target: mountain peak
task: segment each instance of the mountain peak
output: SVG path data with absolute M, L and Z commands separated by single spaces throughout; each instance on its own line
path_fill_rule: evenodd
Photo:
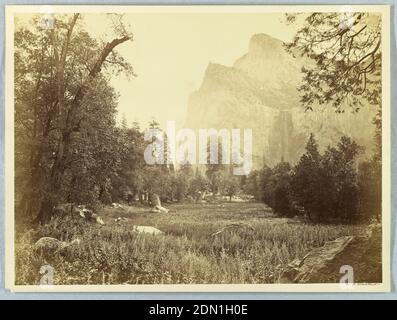
M 249 44 L 249 53 L 254 53 L 263 54 L 263 52 L 273 52 L 276 48 L 280 48 L 283 46 L 283 42 L 280 40 L 263 33 L 259 33 L 261 34 L 256 34 L 251 37 Z
M 310 60 L 292 56 L 285 49 L 282 41 L 265 34 L 254 34 L 249 41 L 249 50 L 231 66 L 226 66 L 214 63 L 209 63 L 206 70 L 202 84 L 198 90 L 189 97 L 186 127 L 194 129 L 207 128 L 251 128 L 253 135 L 253 146 L 254 168 L 261 168 L 264 163 L 270 166 L 277 164 L 282 158 L 292 163 L 296 163 L 305 149 L 307 139 L 311 133 L 315 133 L 321 148 L 336 144 L 342 134 L 350 136 L 363 146 L 371 146 L 373 137 L 373 130 L 362 133 L 362 127 L 369 127 L 375 111 L 360 112 L 358 115 L 338 114 L 329 106 L 322 112 L 306 113 L 301 106 L 297 88 L 302 82 L 301 68 L 309 64 Z

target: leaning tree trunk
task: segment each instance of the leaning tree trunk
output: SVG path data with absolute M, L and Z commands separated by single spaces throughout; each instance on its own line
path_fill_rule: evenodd
M 47 222 L 52 217 L 52 209 L 54 205 L 59 198 L 62 180 L 67 164 L 72 133 L 75 129 L 75 117 L 81 105 L 87 89 L 95 78 L 100 72 L 103 64 L 108 56 L 116 46 L 130 40 L 131 36 L 126 36 L 116 39 L 106 44 L 100 53 L 93 67 L 91 68 L 87 78 L 77 90 L 75 95 L 68 109 L 65 123 L 62 129 L 54 163 L 51 170 L 50 180 L 48 186 L 47 193 L 47 197 L 42 201 L 40 210 L 36 220 L 41 223 Z M 74 26 L 78 17 L 78 13 L 74 16 L 68 31 L 66 41 L 62 49 L 60 60 L 58 64 L 58 99 L 60 108 L 64 107 L 64 90 L 66 86 L 64 82 L 64 70 L 68 48 Z

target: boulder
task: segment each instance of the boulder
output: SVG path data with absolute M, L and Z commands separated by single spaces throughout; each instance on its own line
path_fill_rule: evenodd
M 76 239 L 70 242 L 61 241 L 55 238 L 49 237 L 41 237 L 33 246 L 33 250 L 35 253 L 42 254 L 46 256 L 51 256 L 58 253 L 63 253 L 65 249 L 66 249 L 71 246 L 78 245 L 82 242 L 78 239 Z
M 124 208 L 121 204 L 117 203 L 112 203 L 111 206 L 112 208 L 117 209 L 124 209 Z
M 155 193 L 150 193 L 149 201 L 151 206 L 155 207 L 157 206 L 161 206 L 161 202 L 159 196 Z
M 156 228 L 149 226 L 133 226 L 133 231 L 136 232 L 141 233 L 145 233 L 149 234 L 156 235 L 164 234 L 164 232 Z
M 95 222 L 101 225 L 103 225 L 105 224 L 103 220 L 99 215 L 95 213 L 91 210 L 87 209 L 85 209 L 82 211 L 86 220 L 91 222 Z
M 205 191 L 201 192 L 203 191 L 197 191 L 195 195 L 195 201 L 199 203 L 201 203 L 206 202 L 205 197 L 207 196 L 207 192 Z
M 101 225 L 105 225 L 105 224 L 102 218 L 98 215 L 94 213 L 91 215 L 91 219 L 89 220 L 96 222 L 96 223 Z
M 381 228 L 379 224 L 378 226 L 370 226 L 363 232 L 357 235 L 340 237 L 333 241 L 326 242 L 323 246 L 312 250 L 301 259 L 297 259 L 291 262 L 282 272 L 280 279 L 280 283 L 339 283 L 342 276 L 340 272 L 342 266 L 347 265 L 353 268 L 355 283 L 378 283 L 382 282 L 382 260 L 381 256 L 382 252 L 381 247 L 382 243 L 381 234 Z
M 167 209 L 161 206 L 158 205 L 154 207 L 151 210 L 151 212 L 162 213 L 168 213 L 169 211 L 169 209 Z
M 168 213 L 169 211 L 168 209 L 164 208 L 161 204 L 161 202 L 159 197 L 156 193 L 152 193 L 150 194 L 150 198 L 149 200 L 152 207 L 151 212 L 162 213 Z
M 333 241 L 326 242 L 324 246 L 315 249 L 311 251 L 307 254 L 301 259 L 297 259 L 291 262 L 288 266 L 287 270 L 284 271 L 281 283 L 286 281 L 294 283 L 307 282 L 311 275 L 320 272 L 321 269 L 325 268 L 328 262 L 333 260 L 340 253 L 345 249 L 348 244 L 352 241 L 353 237 L 351 236 L 344 236 L 346 237 L 341 237 Z

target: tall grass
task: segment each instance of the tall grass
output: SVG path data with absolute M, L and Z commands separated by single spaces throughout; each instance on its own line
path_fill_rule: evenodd
M 254 203 L 226 203 L 222 205 L 208 204 L 173 205 L 169 214 L 148 213 L 144 208 L 129 208 L 125 210 L 106 209 L 101 213 L 106 223 L 103 227 L 70 217 L 54 219 L 47 225 L 33 231 L 18 234 L 16 241 L 16 284 L 38 284 L 40 278 L 39 269 L 44 264 L 50 264 L 54 269 L 54 284 L 164 284 L 189 283 L 273 283 L 278 281 L 283 267 L 295 258 L 300 258 L 314 247 L 322 246 L 326 241 L 335 239 L 341 236 L 353 234 L 358 227 L 341 225 L 314 225 L 305 223 L 298 220 L 275 217 L 269 209 L 262 204 Z M 72 246 L 65 252 L 47 258 L 32 250 L 34 242 L 42 236 L 53 237 L 63 241 L 70 241 L 76 238 L 81 240 L 80 245 Z M 132 231 L 132 225 L 150 225 L 165 231 L 163 235 L 140 234 Z M 231 223 L 241 223 L 248 224 L 253 228 L 244 228 L 226 231 L 216 236 L 210 236 L 216 231 Z M 114 217 L 128 217 L 126 222 L 118 223 L 114 222 Z

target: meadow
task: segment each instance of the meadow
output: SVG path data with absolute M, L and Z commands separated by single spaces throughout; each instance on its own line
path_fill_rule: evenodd
M 54 284 L 204 284 L 277 283 L 285 266 L 294 259 L 301 258 L 311 249 L 322 245 L 327 241 L 357 232 L 358 226 L 337 224 L 319 225 L 295 218 L 278 218 L 269 207 L 262 203 L 248 202 L 223 202 L 225 203 L 175 204 L 167 206 L 171 211 L 167 214 L 151 213 L 148 207 L 126 206 L 117 209 L 108 207 L 99 212 L 105 223 L 103 227 L 75 217 L 54 218 L 50 223 L 35 230 L 17 232 L 16 241 L 16 285 L 39 284 L 40 276 L 39 270 L 42 265 L 49 264 L 54 268 Z M 66 252 L 48 256 L 35 252 L 32 247 L 38 239 L 44 237 L 52 237 L 64 241 L 81 240 L 79 245 L 70 246 Z M 165 232 L 160 235 L 155 235 L 133 232 L 133 225 L 142 226 L 153 226 Z M 217 231 L 232 224 L 236 228 L 227 228 L 215 235 Z M 116 218 L 125 218 L 117 222 Z

